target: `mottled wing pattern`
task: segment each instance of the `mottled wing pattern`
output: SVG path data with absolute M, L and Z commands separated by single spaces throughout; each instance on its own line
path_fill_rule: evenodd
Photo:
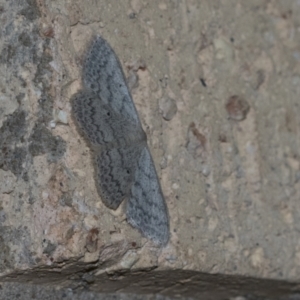
M 113 209 L 117 208 L 123 200 L 128 199 L 130 190 L 134 180 L 134 176 L 137 166 L 137 158 L 140 157 L 143 147 L 140 145 L 132 145 L 124 148 L 114 148 L 101 151 L 101 153 L 95 155 L 96 181 L 98 192 L 106 206 Z
M 144 147 L 138 160 L 138 164 L 135 173 L 133 184 L 131 188 L 130 197 L 127 203 L 127 219 L 130 224 L 138 229 L 147 237 L 160 244 L 167 244 L 169 237 L 169 225 L 167 209 L 156 172 L 154 164 L 149 151 L 148 147 Z
M 142 136 L 143 132 L 142 128 L 131 122 L 121 115 L 115 112 L 113 108 L 103 103 L 99 97 L 93 93 L 83 90 L 73 96 L 71 100 L 73 110 L 73 114 L 79 126 L 89 141 L 93 146 L 111 147 L 116 146 L 126 145 L 129 138 L 130 138 L 129 133 L 134 133 L 135 136 Z
M 83 73 L 83 82 L 86 89 L 92 91 L 99 96 L 104 103 L 111 106 L 118 114 L 125 116 L 128 120 L 140 125 L 139 118 L 126 83 L 125 79 L 119 60 L 111 47 L 102 37 L 98 36 L 92 43 L 87 53 Z

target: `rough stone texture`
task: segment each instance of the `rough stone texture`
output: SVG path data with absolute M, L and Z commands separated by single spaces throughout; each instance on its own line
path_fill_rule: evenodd
M 179 1 L 156 0 L 100 1 L 0 0 L 0 20 L 1 28 L 0 53 L 0 273 L 3 277 L 14 274 L 17 281 L 20 270 L 39 269 L 52 270 L 75 269 L 84 271 L 94 268 L 98 273 L 132 269 L 181 269 L 213 273 L 233 274 L 296 281 L 300 279 L 300 166 L 299 161 L 300 95 L 300 1 L 271 0 Z M 167 247 L 159 250 L 126 223 L 122 209 L 115 212 L 106 208 L 97 194 L 92 172 L 90 151 L 71 120 L 69 99 L 81 86 L 80 78 L 83 54 L 89 41 L 94 34 L 101 34 L 114 48 L 131 80 L 133 97 L 140 115 L 160 177 L 170 215 L 171 239 Z M 170 98 L 176 102 L 177 112 L 169 120 L 163 117 L 159 105 L 161 98 Z M 244 99 L 230 106 L 230 99 Z M 139 65 L 141 60 L 143 67 L 131 67 Z
M 103 293 L 99 294 L 90 292 L 74 291 L 70 289 L 59 289 L 51 287 L 40 286 L 19 284 L 3 284 L 0 294 L 1 299 L 13 300 L 17 299 L 28 300 L 34 299 L 39 300 L 56 300 L 60 299 L 67 300 L 166 300 L 179 299 L 177 298 L 158 295 L 147 295 L 125 294 L 121 293 L 116 295 L 114 294 Z M 191 299 L 189 298 L 179 298 L 185 300 Z

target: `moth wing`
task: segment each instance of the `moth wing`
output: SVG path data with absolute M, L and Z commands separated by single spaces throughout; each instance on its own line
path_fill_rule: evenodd
M 88 141 L 95 147 L 99 146 L 110 147 L 112 143 L 122 146 L 126 146 L 126 144 L 131 137 L 135 137 L 139 134 L 143 139 L 143 130 L 140 125 L 132 123 L 123 116 L 118 114 L 114 109 L 103 102 L 102 99 L 93 93 L 85 90 L 82 90 L 74 95 L 71 99 L 73 115 L 77 124 L 83 132 Z
M 116 209 L 124 199 L 128 199 L 136 170 L 137 166 L 137 157 L 140 156 L 142 148 L 138 146 L 131 146 L 124 148 L 114 148 L 101 151 L 101 153 L 95 155 L 95 170 L 96 168 L 95 176 L 97 189 L 100 196 L 106 206 L 112 209 Z
M 139 118 L 132 99 L 130 92 L 129 92 L 121 65 L 114 51 L 106 41 L 102 37 L 98 36 L 92 43 L 86 55 L 83 73 L 83 82 L 86 89 L 93 92 L 100 97 L 105 104 L 113 108 L 115 112 L 124 117 L 133 123 L 140 124 Z
M 168 241 L 169 237 L 169 222 L 167 209 L 154 164 L 148 147 L 147 146 L 142 149 L 135 172 L 129 199 L 127 203 L 127 220 L 132 226 L 137 228 L 147 237 L 151 239 L 156 243 L 165 245 Z

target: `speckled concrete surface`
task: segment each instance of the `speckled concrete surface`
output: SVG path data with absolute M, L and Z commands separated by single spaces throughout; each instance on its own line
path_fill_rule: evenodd
M 300 221 L 299 217 L 300 179 L 299 149 L 300 39 L 300 1 L 267 0 L 185 1 L 71 1 L 28 0 L 23 2 L 1 0 L 0 5 L 1 38 L 0 43 L 0 97 L 1 101 L 0 124 L 0 272 L 3 276 L 23 270 L 44 268 L 58 270 L 71 267 L 84 270 L 84 265 L 96 267 L 98 273 L 132 269 L 181 269 L 213 273 L 233 274 L 296 281 L 300 279 Z M 167 247 L 160 249 L 153 245 L 127 224 L 122 208 L 115 212 L 106 208 L 96 192 L 89 149 L 71 119 L 69 98 L 81 87 L 80 76 L 83 54 L 89 40 L 95 34 L 101 34 L 114 48 L 128 77 L 133 96 L 155 161 L 170 214 L 171 238 Z
M 121 294 L 96 293 L 85 291 L 74 291 L 71 289 L 60 289 L 52 287 L 32 285 L 28 284 L 19 284 L 7 283 L 1 285 L 2 289 L 0 289 L 0 298 L 3 300 L 17 300 L 15 299 L 29 300 L 33 299 L 42 300 L 105 300 L 168 300 L 177 299 L 175 298 L 158 295 L 147 295 L 125 294 L 119 293 Z M 180 298 L 188 300 L 192 298 Z

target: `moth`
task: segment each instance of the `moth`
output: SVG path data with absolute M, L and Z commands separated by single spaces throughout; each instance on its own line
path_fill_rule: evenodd
M 126 200 L 126 211 L 127 221 L 134 227 L 140 230 L 142 234 L 156 243 L 164 245 L 169 241 L 169 221 L 167 208 L 152 158 L 147 143 L 147 138 L 142 126 L 136 109 L 126 82 L 121 65 L 115 53 L 108 43 L 98 35 L 92 42 L 86 53 L 82 75 L 82 82 L 83 88 L 71 98 L 72 111 L 75 121 L 88 142 L 93 154 L 97 190 L 104 204 L 111 209 L 117 209 L 122 202 Z

